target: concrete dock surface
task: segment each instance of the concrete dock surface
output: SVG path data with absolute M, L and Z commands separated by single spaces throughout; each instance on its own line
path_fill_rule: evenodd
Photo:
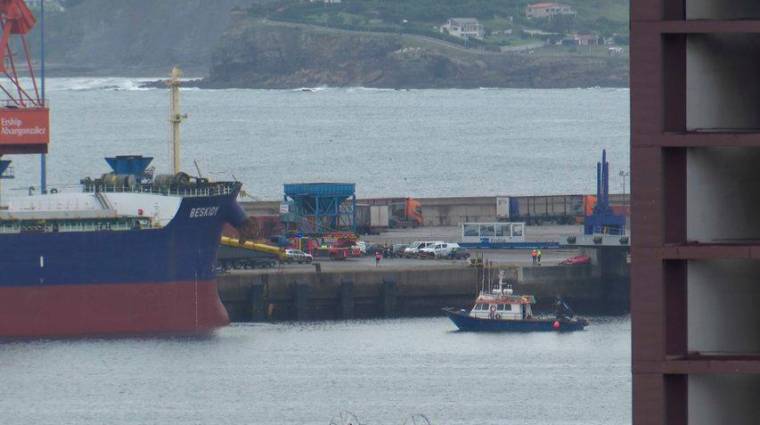
M 466 260 L 383 258 L 376 267 L 374 256 L 364 256 L 340 261 L 334 261 L 327 259 L 315 259 L 314 264 L 282 264 L 269 269 L 235 270 L 227 272 L 231 274 L 256 275 L 266 274 L 315 272 L 315 264 L 319 262 L 322 272 L 352 272 L 369 270 L 398 271 L 450 268 L 460 268 L 468 265 Z M 497 266 L 509 267 L 514 266 L 532 266 L 530 250 L 509 250 L 469 250 L 472 255 L 483 252 L 484 260 L 493 262 Z M 566 258 L 578 255 L 578 250 L 572 249 L 561 249 L 559 250 L 544 250 L 541 263 L 542 267 L 556 266 Z
M 363 235 L 361 239 L 371 243 L 378 243 L 380 244 L 407 243 L 418 240 L 442 240 L 446 242 L 457 242 L 461 240 L 461 226 L 425 226 L 425 227 L 398 229 L 389 229 L 378 235 Z M 539 241 L 543 242 L 552 241 L 558 241 L 566 236 L 577 235 L 583 233 L 583 225 L 543 225 L 539 226 L 525 226 L 525 241 Z

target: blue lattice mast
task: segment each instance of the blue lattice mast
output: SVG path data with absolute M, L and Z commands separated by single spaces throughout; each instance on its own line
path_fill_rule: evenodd
M 624 233 L 625 225 L 625 216 L 616 215 L 610 206 L 609 193 L 609 164 L 606 159 L 606 150 L 603 150 L 602 157 L 602 161 L 597 163 L 597 191 L 596 195 L 597 199 L 596 204 L 591 215 L 585 217 L 584 229 L 584 233 L 588 235 L 597 233 L 614 234 L 620 234 Z

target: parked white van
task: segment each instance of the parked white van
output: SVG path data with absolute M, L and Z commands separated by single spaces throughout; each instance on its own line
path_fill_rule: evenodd
M 404 257 L 410 258 L 418 256 L 420 252 L 420 250 L 429 247 L 431 247 L 437 244 L 444 243 L 443 241 L 415 241 L 410 244 L 404 251 Z
M 458 243 L 451 243 L 439 242 L 427 247 L 419 249 L 419 256 L 427 258 L 443 258 L 448 257 L 451 252 L 455 249 L 459 248 Z

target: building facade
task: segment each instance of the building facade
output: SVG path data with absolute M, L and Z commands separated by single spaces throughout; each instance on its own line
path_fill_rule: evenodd
M 530 4 L 526 7 L 525 12 L 526 17 L 531 18 L 550 18 L 555 16 L 568 15 L 574 15 L 577 13 L 569 5 L 551 2 Z
M 588 46 L 595 46 L 600 44 L 600 36 L 593 34 L 583 34 L 573 33 L 563 40 L 563 45 Z
M 440 31 L 443 33 L 447 33 L 456 37 L 466 39 L 468 38 L 483 39 L 486 31 L 476 18 L 452 18 L 448 20 L 446 24 L 442 25 Z
M 760 267 L 760 223 L 755 213 L 760 206 L 760 166 L 760 81 L 756 77 L 760 71 L 760 2 L 753 0 L 631 0 L 631 83 L 632 274 L 631 289 L 633 406 L 633 425 L 659 425 L 756 424 L 760 417 Z

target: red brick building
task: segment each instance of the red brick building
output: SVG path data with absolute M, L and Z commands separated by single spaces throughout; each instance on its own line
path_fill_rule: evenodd
M 632 281 L 631 288 L 633 397 L 633 425 L 657 425 L 760 424 L 760 0 L 631 0 L 631 158 L 632 200 Z

